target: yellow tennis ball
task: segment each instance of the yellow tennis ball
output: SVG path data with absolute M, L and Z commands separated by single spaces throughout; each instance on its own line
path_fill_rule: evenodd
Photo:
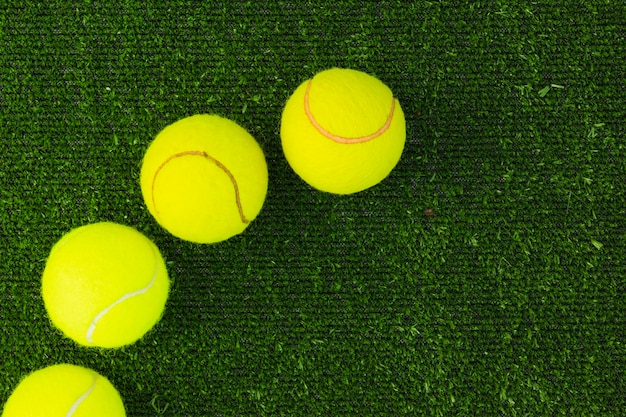
M 153 242 L 134 228 L 114 223 L 102 222 L 76 228 L 65 235 L 54 245 L 47 260 L 42 279 L 42 294 L 46 309 L 53 324 L 67 336 L 83 346 L 114 348 L 130 344 L 138 340 L 156 324 L 162 315 L 169 292 L 169 281 L 164 260 Z
M 377 184 L 389 175 L 400 159 L 406 139 L 405 118 L 399 103 L 388 87 L 375 77 L 356 70 L 333 68 L 319 73 L 299 86 L 288 100 L 283 111 L 280 130 L 283 151 L 290 166 L 305 182 L 319 190 L 338 194 L 349 194 L 361 191 Z
M 215 115 L 202 114 L 184 118 L 164 128 L 155 138 L 146 151 L 141 169 L 140 182 L 145 204 L 158 223 L 176 237 L 196 243 L 213 243 L 222 241 L 243 232 L 260 211 L 264 202 L 268 185 L 268 171 L 263 151 L 254 138 L 243 128 L 231 120 Z
M 59 364 L 35 371 L 22 380 L 15 389 L 5 404 L 2 417 L 126 417 L 124 406 L 119 393 L 108 379 L 94 371 L 83 367 L 66 364 Z

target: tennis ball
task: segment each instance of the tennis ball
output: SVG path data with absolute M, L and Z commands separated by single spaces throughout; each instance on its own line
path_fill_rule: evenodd
M 308 184 L 322 191 L 339 194 L 350 194 L 364 190 L 377 184 L 386 178 L 399 161 L 404 147 L 406 134 L 404 115 L 398 101 L 387 86 L 375 77 L 359 71 L 348 69 L 333 68 L 319 73 L 299 86 L 287 101 L 282 114 L 280 134 L 284 154 L 292 169 Z
M 144 156 L 140 177 L 141 191 L 149 211 L 160 225 L 178 238 L 197 243 L 217 243 L 243 232 L 260 211 L 264 202 L 268 185 L 268 171 L 263 151 L 253 137 L 243 128 L 231 120 L 215 115 L 202 114 L 184 118 L 164 128 L 150 144 Z
M 126 416 L 122 400 L 118 392 L 108 379 L 94 371 L 83 367 L 66 364 L 59 364 L 38 370 L 30 374 L 20 382 L 5 404 L 2 417 L 122 417 Z
M 102 222 L 79 227 L 64 235 L 52 248 L 43 272 L 41 290 L 45 306 L 52 323 L 71 339 L 84 346 L 114 348 L 130 344 L 138 340 L 156 324 L 162 315 L 168 295 L 169 281 L 164 260 L 152 241 L 131 227 L 109 222 Z

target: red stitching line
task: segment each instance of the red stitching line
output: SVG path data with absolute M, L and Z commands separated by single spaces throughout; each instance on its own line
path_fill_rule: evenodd
M 385 124 L 374 133 L 366 136 L 351 138 L 339 136 L 332 133 L 323 128 L 315 119 L 310 108 L 309 101 L 309 95 L 313 79 L 309 80 L 305 93 L 304 102 L 305 112 L 310 122 L 316 129 L 319 132 L 324 136 L 338 143 L 349 144 L 366 142 L 376 138 L 383 134 L 389 128 L 392 121 L 395 109 L 395 98 L 392 97 L 391 109 Z

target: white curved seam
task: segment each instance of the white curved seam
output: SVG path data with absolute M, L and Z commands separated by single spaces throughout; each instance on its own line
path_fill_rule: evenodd
M 98 314 L 96 316 L 90 324 L 86 336 L 88 343 L 93 343 L 93 334 L 96 329 L 98 322 L 112 309 L 116 306 L 130 298 L 135 296 L 144 294 L 152 288 L 156 281 L 157 274 L 156 255 L 155 253 L 155 265 L 153 274 L 151 282 L 145 287 L 136 291 L 125 294 L 120 298 L 107 307 Z
M 87 398 L 90 394 L 94 391 L 98 377 L 98 375 L 94 374 L 92 384 L 88 390 L 84 393 L 77 399 L 69 410 L 66 415 L 66 417 L 71 417 L 75 413 L 78 408 Z

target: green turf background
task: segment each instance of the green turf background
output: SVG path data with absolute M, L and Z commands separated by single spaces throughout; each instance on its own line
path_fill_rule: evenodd
M 122 393 L 129 416 L 544 416 L 619 416 L 626 408 L 626 322 L 626 162 L 625 121 L 626 6 L 622 0 L 517 0 L 437 1 L 227 2 L 153 1 L 0 2 L 0 334 L 0 404 L 27 372 L 61 361 L 88 366 L 106 375 Z M 143 204 L 138 181 L 141 158 L 150 140 L 166 125 L 194 113 L 216 113 L 235 120 L 251 132 L 266 151 L 271 183 L 264 209 L 244 234 L 217 245 L 197 245 L 174 239 L 154 222 Z M 154 240 L 166 258 L 173 283 L 166 311 L 157 327 L 136 345 L 113 351 L 79 348 L 50 326 L 39 292 L 40 278 L 50 247 L 70 228 L 106 219 L 134 226 Z M 292 172 L 281 153 L 279 134 L 281 108 L 292 90 L 315 72 L 334 66 L 349 67 L 376 75 L 392 88 L 407 116 L 407 144 L 399 165 L 382 184 L 353 196 L 336 196 L 312 190 Z

